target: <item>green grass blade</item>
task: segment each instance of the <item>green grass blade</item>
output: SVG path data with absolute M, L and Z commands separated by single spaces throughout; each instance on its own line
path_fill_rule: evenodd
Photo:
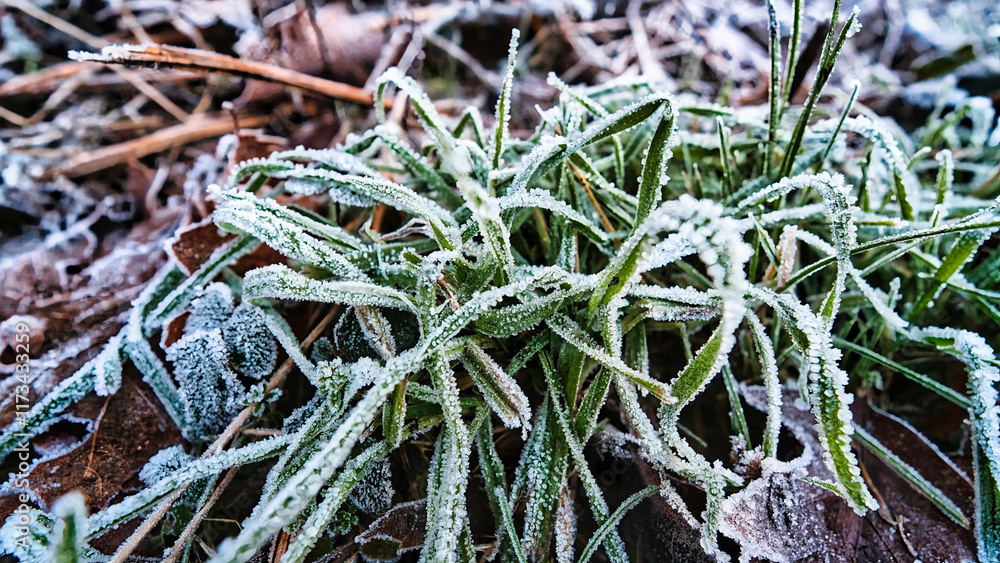
M 997 229 L 987 229 L 979 231 L 973 231 L 962 233 L 938 268 L 929 280 L 929 284 L 921 295 L 910 314 L 910 318 L 915 318 L 939 296 L 945 284 L 971 260 L 979 248 L 995 233 Z
M 748 448 L 752 448 L 752 441 L 749 429 L 742 406 L 738 389 L 738 384 L 731 370 L 728 366 L 723 366 L 722 372 L 723 378 L 730 404 L 730 416 L 732 423 L 734 432 L 743 437 Z
M 621 520 L 627 512 L 636 506 L 643 500 L 659 492 L 661 487 L 655 486 L 651 486 L 635 493 L 626 499 L 618 508 L 601 523 L 596 532 L 590 539 L 585 547 L 578 560 L 578 563 L 587 563 L 593 555 L 600 544 Z
M 599 348 L 579 325 L 563 315 L 557 315 L 546 320 L 547 326 L 562 339 L 599 363 L 606 368 L 623 375 L 651 393 L 663 402 L 673 402 L 666 387 L 663 383 L 651 379 L 647 376 L 629 367 L 619 358 L 614 357 Z
M 289 544 L 287 549 L 279 563 L 300 563 L 304 561 L 320 539 L 339 509 L 355 486 L 375 462 L 385 456 L 391 448 L 387 442 L 378 442 L 348 462 L 332 484 L 322 492 L 323 500 L 301 526 L 299 532 Z
M 513 28 L 508 55 L 507 68 L 496 108 L 496 130 L 494 134 L 494 140 L 491 150 L 491 158 L 492 170 L 499 170 L 503 163 L 504 141 L 506 137 L 510 118 L 510 107 L 518 40 L 520 36 L 520 30 Z
M 768 22 L 768 28 L 769 36 L 768 49 L 770 61 L 770 70 L 768 96 L 769 100 L 769 110 L 767 148 L 765 158 L 765 175 L 771 175 L 772 161 L 777 140 L 777 135 L 781 120 L 783 100 L 781 88 L 781 55 L 780 38 L 781 33 L 772 0 L 767 0 Z
M 832 133 L 818 164 L 818 170 L 822 170 L 825 166 L 826 162 L 843 127 L 844 123 L 850 112 L 857 97 L 860 87 L 860 82 L 855 82 L 852 88 L 852 92 L 846 105 L 841 115 L 837 125 Z
M 511 557 L 519 563 L 527 563 L 528 559 L 516 531 L 513 514 L 508 499 L 504 469 L 492 440 L 492 433 L 489 424 L 482 424 L 476 437 L 480 462 L 480 468 L 485 484 L 486 491 L 497 523 L 497 537 L 503 537 L 502 551 L 507 557 Z
M 983 447 L 977 442 L 973 447 L 975 470 L 976 501 L 975 512 L 977 546 L 981 561 L 995 561 L 1000 560 L 1000 482 Z
M 781 417 L 782 395 L 777 364 L 773 347 L 760 320 L 753 314 L 748 314 L 746 318 L 762 369 L 761 377 L 764 381 L 768 401 L 767 408 L 767 418 L 763 442 L 763 451 L 766 457 L 776 457 L 781 425 Z
M 470 341 L 462 357 L 463 364 L 491 408 L 508 428 L 522 428 L 525 436 L 530 427 L 531 411 L 527 396 L 510 374 L 505 371 L 476 343 Z
M 624 545 L 615 528 L 619 520 L 609 521 L 609 508 L 584 456 L 583 447 L 584 441 L 580 440 L 571 428 L 568 410 L 562 398 L 556 393 L 550 396 L 555 412 L 553 413 L 558 423 L 558 427 L 568 448 L 569 454 L 579 474 L 595 517 L 599 521 L 603 521 L 608 525 L 595 547 L 603 542 L 611 560 L 615 562 L 627 563 L 628 559 Z M 546 380 L 550 389 L 558 389 L 554 367 L 549 356 L 542 351 L 540 358 Z
M 565 302 L 589 290 L 589 284 L 581 284 L 570 289 L 558 289 L 542 297 L 527 298 L 520 304 L 497 308 L 483 313 L 476 322 L 477 329 L 487 335 L 497 338 L 505 338 L 528 331 L 541 324 L 559 310 Z
M 819 96 L 831 74 L 846 38 L 856 32 L 857 12 L 852 13 L 835 44 L 834 38 L 840 10 L 841 0 L 836 0 L 831 21 L 830 30 L 826 39 L 820 61 L 811 90 L 794 129 L 781 164 L 779 175 L 782 178 L 790 176 L 804 136 L 805 130 Z
M 273 200 L 262 200 L 251 194 L 242 193 L 220 194 L 222 199 L 214 214 L 214 221 L 225 230 L 246 233 L 251 237 L 266 244 L 283 254 L 328 271 L 339 277 L 347 279 L 363 279 L 367 277 L 355 266 L 344 258 L 342 254 L 336 251 L 336 246 L 327 241 L 326 237 L 309 231 L 303 224 L 288 217 Z
M 644 157 L 644 163 L 637 195 L 638 201 L 634 223 L 637 227 L 643 223 L 662 198 L 662 188 L 666 181 L 665 174 L 667 162 L 671 156 L 670 147 L 674 135 L 676 118 L 676 112 L 671 101 L 667 98 L 664 102 L 664 113 L 657 124 Z
M 946 496 L 943 492 L 928 481 L 909 465 L 892 452 L 859 425 L 855 424 L 854 429 L 855 439 L 907 481 L 954 522 L 965 528 L 969 527 L 969 521 L 958 506 Z
M 86 544 L 86 509 L 84 497 L 80 492 L 74 491 L 60 498 L 52 505 L 52 513 L 56 518 L 56 523 L 50 541 L 50 554 L 52 563 L 78 563 L 87 559 L 85 554 Z
M 959 406 L 966 408 L 971 407 L 971 401 L 963 395 L 927 376 L 891 360 L 867 348 L 834 336 L 833 342 L 838 348 L 849 350 L 895 371 L 926 388 L 938 394 Z
M 559 432 L 555 414 L 550 406 L 552 401 L 551 396 L 547 396 L 536 418 L 531 437 L 525 447 L 522 458 L 527 500 L 525 509 L 523 533 L 521 542 L 533 560 L 537 561 L 546 560 L 554 529 L 555 513 L 559 492 L 568 464 L 566 442 L 558 439 Z
M 803 0 L 793 0 L 794 12 L 792 22 L 792 31 L 789 39 L 787 61 L 785 69 L 785 75 L 783 83 L 781 97 L 783 101 L 790 102 L 793 94 L 791 88 L 798 59 L 798 50 L 801 34 L 801 27 L 803 16 Z M 783 113 L 785 105 L 782 105 L 782 113 Z
M 520 208 L 535 208 L 544 209 L 565 218 L 574 224 L 589 238 L 600 243 L 606 243 L 608 239 L 607 235 L 590 220 L 566 203 L 553 197 L 549 192 L 541 189 L 535 189 L 500 197 L 498 203 L 502 211 Z
M 719 136 L 720 153 L 721 157 L 723 180 L 723 198 L 734 192 L 735 180 L 733 176 L 733 166 L 731 162 L 730 142 L 729 139 L 731 133 L 725 125 L 721 117 L 716 117 L 716 125 Z
M 884 237 L 867 242 L 859 244 L 852 249 L 851 254 L 856 255 L 871 251 L 886 246 L 916 241 L 920 241 L 943 235 L 985 229 L 1000 228 L 1000 220 L 994 220 L 958 222 L 932 228 L 914 230 Z M 785 287 L 787 291 L 803 280 L 836 261 L 836 256 L 828 256 L 817 260 L 808 266 L 800 270 L 788 280 Z

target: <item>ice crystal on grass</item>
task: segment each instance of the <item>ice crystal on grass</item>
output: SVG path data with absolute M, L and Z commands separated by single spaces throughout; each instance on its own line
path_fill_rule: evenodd
M 105 396 L 114 394 L 120 388 L 122 375 L 123 335 L 120 334 L 112 338 L 95 360 L 94 365 L 95 391 L 98 395 Z
M 181 468 L 194 459 L 195 457 L 185 452 L 183 446 L 177 445 L 165 448 L 154 455 L 143 467 L 139 474 L 139 478 L 150 487 L 162 479 Z

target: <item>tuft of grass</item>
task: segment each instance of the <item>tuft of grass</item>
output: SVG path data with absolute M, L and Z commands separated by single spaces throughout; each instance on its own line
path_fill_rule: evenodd
M 979 198 L 999 151 L 984 144 L 981 123 L 961 130 L 961 120 L 934 115 L 914 154 L 937 158 L 917 161 L 882 120 L 851 115 L 857 88 L 837 120 L 815 122 L 812 115 L 841 49 L 856 27 L 856 12 L 838 32 L 839 0 L 809 96 L 793 123 L 783 119 L 799 41 L 800 1 L 783 79 L 778 28 L 771 11 L 770 124 L 757 123 L 737 110 L 677 101 L 640 80 L 597 88 L 572 88 L 551 77 L 563 95 L 528 139 L 513 140 L 507 132 L 517 40 L 515 33 L 492 131 L 473 108 L 452 124 L 412 79 L 392 69 L 377 83 L 376 108 L 394 85 L 408 96 L 427 143 L 417 148 L 380 114 L 381 124 L 332 150 L 289 150 L 240 165 L 225 186 L 212 186 L 217 225 L 238 235 L 190 277 L 171 265 L 138 298 L 128 325 L 107 350 L 33 407 L 23 427 L 0 435 L 0 454 L 10 454 L 19 433 L 36 434 L 86 392 L 114 393 L 124 360 L 134 362 L 189 440 L 215 443 L 202 458 L 180 456 L 145 489 L 86 519 L 67 500 L 52 516 L 34 511 L 30 530 L 44 548 L 23 550 L 4 539 L 4 548 L 28 561 L 94 557 L 86 542 L 157 507 L 167 510 L 192 483 L 205 492 L 187 496 L 185 526 L 195 512 L 212 510 L 209 492 L 222 472 L 241 466 L 270 466 L 258 503 L 236 536 L 216 545 L 212 562 L 245 562 L 282 530 L 293 532 L 281 562 L 303 561 L 356 510 L 348 500 L 367 483 L 367 475 L 408 444 L 433 443 L 425 487 L 427 524 L 420 561 L 473 561 L 480 546 L 471 533 L 465 495 L 481 473 L 497 529 L 494 547 L 505 561 L 572 561 L 576 522 L 565 514 L 569 491 L 579 489 L 598 530 L 576 559 L 584 563 L 600 548 L 616 563 L 629 560 L 615 524 L 647 496 L 660 493 L 700 531 L 704 550 L 719 560 L 728 560 L 717 539 L 724 501 L 753 482 L 681 423 L 682 413 L 722 374 L 734 434 L 763 459 L 778 459 L 782 385 L 795 385 L 812 410 L 828 474 L 810 476 L 842 497 L 859 515 L 878 506 L 861 476 L 853 439 L 875 452 L 959 524 L 971 522 L 952 501 L 866 432 L 856 436 L 849 406 L 857 392 L 893 394 L 895 389 L 872 390 L 871 379 L 850 375 L 852 364 L 898 373 L 970 411 L 979 501 L 973 522 L 984 561 L 1000 554 L 994 511 L 1000 463 L 997 360 L 984 334 L 996 334 L 1000 291 L 992 236 L 1000 227 L 996 202 Z M 227 439 L 260 413 L 292 368 L 266 369 L 269 379 L 235 403 L 247 377 L 233 370 L 226 354 L 265 350 L 269 342 L 254 325 L 233 325 L 231 346 L 197 367 L 161 359 L 150 342 L 176 315 L 208 306 L 209 283 L 222 278 L 278 344 L 316 391 L 307 406 L 288 414 L 281 435 L 226 448 Z M 661 483 L 610 507 L 584 456 L 613 393 L 645 460 L 662 475 Z M 281 313 L 287 300 L 341 305 L 334 346 L 320 338 L 309 355 Z M 968 366 L 969 386 L 963 393 L 893 358 L 904 347 L 957 358 Z M 192 420 L 193 380 L 204 386 L 226 382 L 231 423 Z M 743 414 L 741 390 L 756 383 L 767 388 L 767 427 L 755 429 Z M 236 275 L 228 267 L 260 243 L 280 252 L 285 261 Z M 681 476 L 705 492 L 705 509 L 696 519 L 673 488 L 668 474 Z M 511 476 L 493 442 L 505 428 L 522 435 L 523 449 Z M 677 374 L 664 368 L 660 346 L 687 350 L 688 362 Z M 371 227 L 376 205 L 401 225 L 389 233 Z M 195 533 L 186 533 L 172 550 L 187 561 Z M 307 195 L 320 203 L 310 211 L 288 202 Z M 9 519 L 2 532 L 9 539 L 16 523 Z

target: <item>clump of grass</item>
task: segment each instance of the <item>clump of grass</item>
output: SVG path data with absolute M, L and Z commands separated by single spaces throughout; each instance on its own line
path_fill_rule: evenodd
M 316 391 L 314 400 L 290 416 L 281 435 L 192 458 L 179 451 L 146 489 L 86 519 L 64 507 L 55 516 L 34 512 L 35 548 L 15 551 L 25 560 L 45 560 L 49 551 L 97 557 L 85 542 L 156 508 L 146 531 L 187 488 L 188 514 L 208 508 L 214 481 L 227 469 L 271 461 L 261 499 L 236 536 L 220 543 L 212 562 L 246 561 L 283 528 L 294 535 L 281 562 L 305 561 L 348 509 L 348 497 L 400 446 L 417 438 L 435 442 L 426 477 L 427 526 L 420 561 L 476 560 L 466 505 L 474 451 L 496 523 L 496 547 L 504 561 L 572 561 L 577 532 L 566 508 L 577 485 L 599 527 L 576 559 L 585 562 L 600 548 L 615 562 L 629 559 L 616 522 L 647 495 L 660 494 L 700 532 L 705 552 L 727 561 L 716 540 L 724 500 L 749 486 L 754 477 L 706 454 L 681 427 L 681 414 L 720 373 L 726 382 L 734 433 L 759 460 L 778 460 L 783 385 L 796 385 L 815 418 L 827 474 L 813 477 L 861 514 L 878 506 L 860 475 L 849 406 L 857 390 L 871 388 L 872 378 L 849 376 L 841 350 L 863 356 L 861 374 L 881 365 L 970 410 L 978 490 L 975 524 L 983 560 L 1000 555 L 996 503 L 1000 470 L 1000 414 L 996 409 L 997 360 L 986 340 L 975 333 L 1000 320 L 996 251 L 975 258 L 1000 225 L 995 202 L 983 198 L 997 149 L 984 145 L 993 115 L 979 115 L 970 132 L 936 112 L 918 149 L 876 118 L 849 116 L 853 95 L 837 119 L 816 122 L 811 115 L 843 44 L 856 28 L 856 14 L 837 27 L 838 1 L 813 88 L 798 116 L 782 103 L 791 74 L 781 80 L 780 34 L 773 17 L 770 123 L 761 123 L 736 110 L 674 99 L 640 80 L 603 87 L 571 88 L 552 78 L 562 95 L 529 139 L 510 139 L 507 131 L 516 47 L 515 35 L 492 131 L 472 109 L 451 128 L 413 79 L 391 70 L 378 82 L 376 108 L 392 86 L 407 94 L 428 142 L 416 149 L 387 122 L 333 150 L 291 150 L 240 165 L 226 185 L 213 187 L 216 224 L 239 235 L 191 277 L 168 267 L 137 301 L 129 324 L 103 353 L 31 411 L 26 430 L 38 433 L 59 412 L 91 390 L 112 394 L 120 381 L 122 361 L 134 361 L 187 436 L 208 441 L 212 428 L 192 417 L 191 396 L 154 351 L 149 339 L 199 299 L 208 283 L 223 276 L 266 327 Z M 616 507 L 609 505 L 583 454 L 613 392 L 644 459 L 663 476 L 660 486 L 643 490 Z M 320 339 L 310 358 L 280 312 L 287 299 L 344 305 L 335 349 Z M 969 387 L 963 394 L 891 358 L 902 345 L 951 354 L 968 365 Z M 960 525 L 970 521 L 949 498 L 864 431 L 859 441 L 904 476 Z M 680 373 L 667 373 L 651 360 L 650 334 L 677 329 L 689 357 Z M 283 254 L 287 262 L 251 270 L 241 278 L 220 273 L 261 242 Z M 760 436 L 745 420 L 739 391 L 752 383 L 767 389 L 767 421 Z M 508 475 L 492 440 L 499 426 L 520 431 L 525 443 L 513 475 Z M 267 387 L 257 386 L 217 443 L 223 445 L 289 372 L 280 368 Z M 666 475 L 678 474 L 705 491 L 705 510 L 694 516 Z M 375 205 L 396 211 L 404 224 L 388 234 L 370 228 Z M 323 196 L 326 215 L 277 201 L 281 194 Z M 267 340 L 255 329 L 253 347 L 234 336 L 231 349 L 265 349 Z M 221 352 L 217 376 L 230 385 L 240 385 Z M 188 558 L 193 535 L 182 533 L 172 556 Z M 338 221 L 340 206 L 361 219 L 351 230 Z M 947 321 L 956 302 L 965 312 L 960 320 Z M 14 443 L 10 429 L 0 443 L 7 454 Z M 472 386 L 460 388 L 458 375 L 467 373 Z M 197 372 L 200 386 L 213 374 Z

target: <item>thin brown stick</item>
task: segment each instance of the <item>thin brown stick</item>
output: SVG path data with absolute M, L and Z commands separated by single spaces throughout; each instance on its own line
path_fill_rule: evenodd
M 187 122 L 192 116 L 182 109 L 158 90 L 152 86 L 136 73 L 126 69 L 114 68 L 114 72 L 122 77 L 124 81 L 130 84 L 181 122 Z
M 188 122 L 163 129 L 139 138 L 70 157 L 63 165 L 54 170 L 54 174 L 73 178 L 98 171 L 142 157 L 192 142 L 222 135 L 231 132 L 233 128 L 232 117 L 227 114 L 213 114 L 202 117 L 191 118 Z M 270 116 L 252 116 L 241 118 L 240 123 L 241 127 L 251 128 L 263 126 L 269 121 Z
M 114 554 L 109 563 L 124 563 L 132 552 L 145 537 L 148 536 L 174 503 L 187 490 L 187 484 L 173 493 L 162 501 L 155 512 L 146 519 L 140 525 L 129 537 L 126 541 Z
M 33 73 L 16 76 L 0 85 L 0 99 L 16 96 L 46 96 L 57 90 L 67 81 L 94 67 L 90 62 L 64 61 L 39 70 Z M 148 83 L 172 83 L 206 78 L 206 72 L 193 72 L 169 69 L 165 69 L 155 73 L 146 74 L 143 78 Z M 88 77 L 79 87 L 83 89 L 98 89 L 104 90 L 120 86 L 126 82 L 120 76 L 111 74 L 97 74 Z
M 110 44 L 107 40 L 93 35 L 70 23 L 47 12 L 41 8 L 25 0 L 0 0 L 1 3 L 21 11 L 30 16 L 64 33 L 85 43 L 92 48 L 100 48 Z M 115 70 L 124 79 L 181 121 L 186 121 L 190 116 L 162 94 L 147 83 L 139 76 L 127 70 Z
M 287 551 L 290 539 L 289 535 L 285 530 L 281 530 L 276 537 L 273 545 L 274 547 L 271 554 L 270 561 L 275 562 L 280 561 L 286 551 Z
M 575 174 L 581 182 L 584 189 L 596 211 L 601 221 L 603 227 L 609 234 L 613 234 L 615 231 L 614 227 L 605 213 L 595 195 L 592 191 L 588 181 L 583 173 L 576 165 L 569 163 Z
M 98 48 L 108 44 L 106 40 L 88 33 L 75 25 L 49 13 L 33 3 L 26 0 L 0 0 L 1 3 L 24 13 L 94 48 Z
M 28 120 L 28 125 L 32 125 L 41 121 L 52 111 L 54 110 L 69 98 L 77 88 L 90 79 L 97 69 L 92 68 L 84 68 L 78 73 L 69 77 L 61 82 L 47 98 L 40 109 L 33 114 Z
M 641 0 L 631 0 L 626 11 L 626 16 L 632 35 L 640 68 L 643 74 L 658 83 L 669 82 L 661 64 L 656 59 L 651 51 L 648 37 L 644 22 L 641 16 Z
M 30 125 L 30 120 L 12 111 L 0 106 L 0 118 L 20 127 L 25 127 Z
M 139 22 L 133 13 L 125 0 L 112 0 L 111 5 L 117 10 L 121 20 L 137 40 L 141 42 L 152 42 L 151 38 L 144 28 Z
M 184 549 L 184 546 L 200 525 L 200 524 L 221 495 L 228 486 L 240 467 L 232 467 L 228 471 L 221 482 L 217 485 L 212 494 L 203 507 L 198 511 L 187 525 L 179 537 L 175 542 L 172 548 L 170 556 L 164 559 L 163 563 L 172 563 L 180 557 Z
M 226 73 L 284 85 L 317 95 L 364 105 L 372 105 L 373 95 L 358 87 L 314 76 L 262 62 L 244 60 L 204 50 L 153 44 L 140 46 L 122 45 L 103 49 L 100 54 L 75 52 L 70 55 L 77 60 L 132 66 L 163 68 L 175 68 Z

